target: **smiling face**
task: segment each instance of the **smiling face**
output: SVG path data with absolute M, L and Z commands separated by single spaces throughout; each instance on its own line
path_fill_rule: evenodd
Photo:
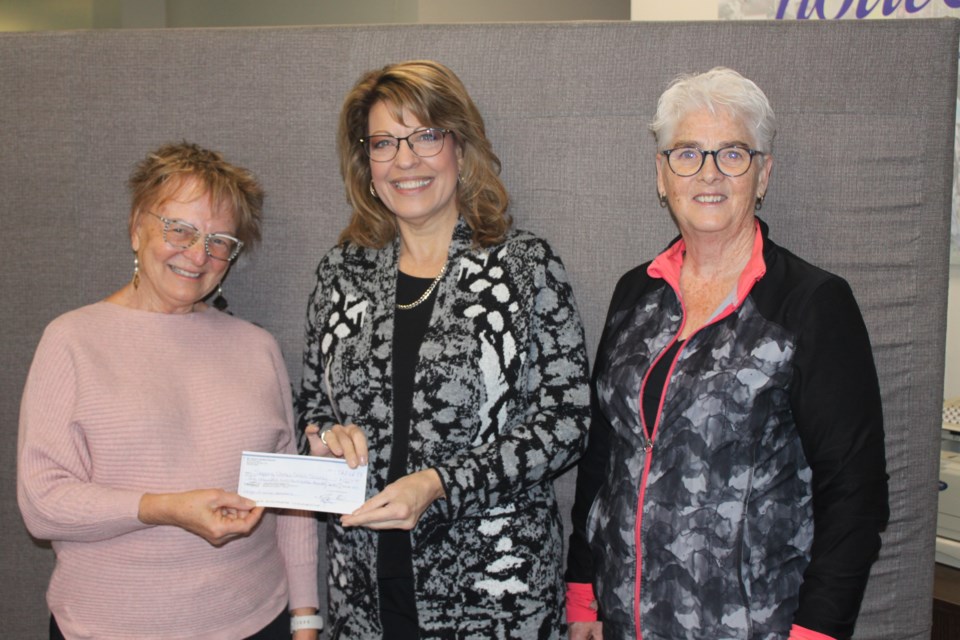
M 370 161 L 372 183 L 381 202 L 395 215 L 400 226 L 420 227 L 449 224 L 456 220 L 458 214 L 456 197 L 457 183 L 462 155 L 453 135 L 447 134 L 441 153 L 431 157 L 422 158 L 413 153 L 407 141 L 401 141 L 396 157 L 392 161 L 380 162 Z M 391 109 L 382 101 L 375 104 L 370 110 L 368 118 L 368 135 L 387 134 L 400 138 L 426 126 L 405 108 L 402 112 L 402 122 L 395 121 Z
M 743 176 L 729 177 L 719 171 L 712 156 L 706 157 L 701 170 L 693 176 L 681 177 L 672 172 L 664 155 L 658 153 L 656 163 L 659 194 L 665 194 L 684 239 L 711 238 L 732 238 L 741 233 L 752 233 L 756 198 L 766 193 L 772 162 L 772 155 L 755 156 L 749 169 Z M 673 131 L 673 138 L 665 148 L 670 149 L 680 146 L 692 146 L 704 150 L 713 150 L 734 145 L 754 149 L 756 142 L 746 126 L 725 109 L 718 109 L 714 114 L 705 108 L 690 112 L 682 118 Z
M 211 258 L 205 253 L 203 237 L 186 249 L 173 248 L 163 239 L 164 223 L 146 211 L 140 211 L 131 232 L 131 243 L 139 261 L 139 285 L 133 295 L 133 306 L 145 310 L 166 313 L 186 313 L 194 310 L 194 305 L 211 293 L 225 275 L 231 263 Z M 213 211 L 209 194 L 201 191 L 195 181 L 188 180 L 177 188 L 175 193 L 162 204 L 149 211 L 159 216 L 189 223 L 205 234 L 214 233 L 236 234 L 235 216 L 230 211 Z

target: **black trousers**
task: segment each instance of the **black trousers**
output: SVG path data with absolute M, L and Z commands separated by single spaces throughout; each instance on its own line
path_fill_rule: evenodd
M 291 635 L 290 630 L 290 616 L 288 611 L 284 609 L 272 622 L 255 634 L 245 640 L 290 640 Z M 50 640 L 66 640 L 59 628 L 53 615 L 50 616 L 49 636 Z

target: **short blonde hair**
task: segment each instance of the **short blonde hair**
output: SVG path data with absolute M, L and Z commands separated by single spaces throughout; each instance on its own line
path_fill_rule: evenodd
M 132 196 L 129 229 L 132 234 L 141 213 L 158 208 L 193 181 L 200 195 L 209 194 L 214 210 L 228 210 L 234 215 L 237 227 L 236 237 L 244 243 L 244 249 L 251 248 L 260 241 L 264 193 L 260 184 L 251 171 L 227 162 L 220 153 L 203 148 L 196 144 L 184 141 L 179 143 L 169 143 L 150 153 L 137 164 L 128 181 Z
M 383 102 L 399 122 L 405 109 L 425 126 L 450 130 L 462 153 L 462 165 L 456 194 L 458 211 L 473 232 L 473 242 L 484 248 L 502 241 L 513 222 L 507 212 L 509 197 L 499 176 L 501 164 L 486 136 L 483 119 L 463 84 L 453 71 L 435 61 L 417 60 L 393 64 L 365 73 L 345 98 L 340 115 L 337 144 L 347 200 L 353 209 L 350 220 L 338 241 L 371 248 L 381 248 L 393 241 L 397 233 L 395 215 L 370 192 L 371 176 L 369 160 L 359 140 L 368 135 L 369 114 L 374 105 Z

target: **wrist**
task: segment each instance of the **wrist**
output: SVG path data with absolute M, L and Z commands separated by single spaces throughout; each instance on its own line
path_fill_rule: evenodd
M 431 489 L 431 493 L 433 501 L 440 500 L 445 500 L 446 496 L 443 483 L 438 472 L 433 468 L 429 468 L 424 470 L 428 477 Z
M 159 515 L 161 509 L 162 495 L 146 493 L 141 496 L 139 504 L 137 517 L 143 524 L 154 525 L 162 524 Z

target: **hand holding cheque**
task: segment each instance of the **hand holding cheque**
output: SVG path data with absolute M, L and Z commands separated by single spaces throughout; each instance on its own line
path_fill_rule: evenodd
M 372 529 L 412 529 L 432 502 L 445 497 L 440 477 L 434 469 L 424 469 L 399 478 L 364 503 L 362 485 L 359 492 L 360 500 L 348 511 L 322 510 L 345 514 L 340 522 L 343 527 L 364 527 Z M 337 424 L 325 431 L 312 423 L 305 428 L 305 435 L 310 447 L 310 458 L 327 460 L 339 459 L 343 465 L 363 470 L 365 482 L 368 459 L 368 449 L 366 436 L 361 428 L 354 424 Z

